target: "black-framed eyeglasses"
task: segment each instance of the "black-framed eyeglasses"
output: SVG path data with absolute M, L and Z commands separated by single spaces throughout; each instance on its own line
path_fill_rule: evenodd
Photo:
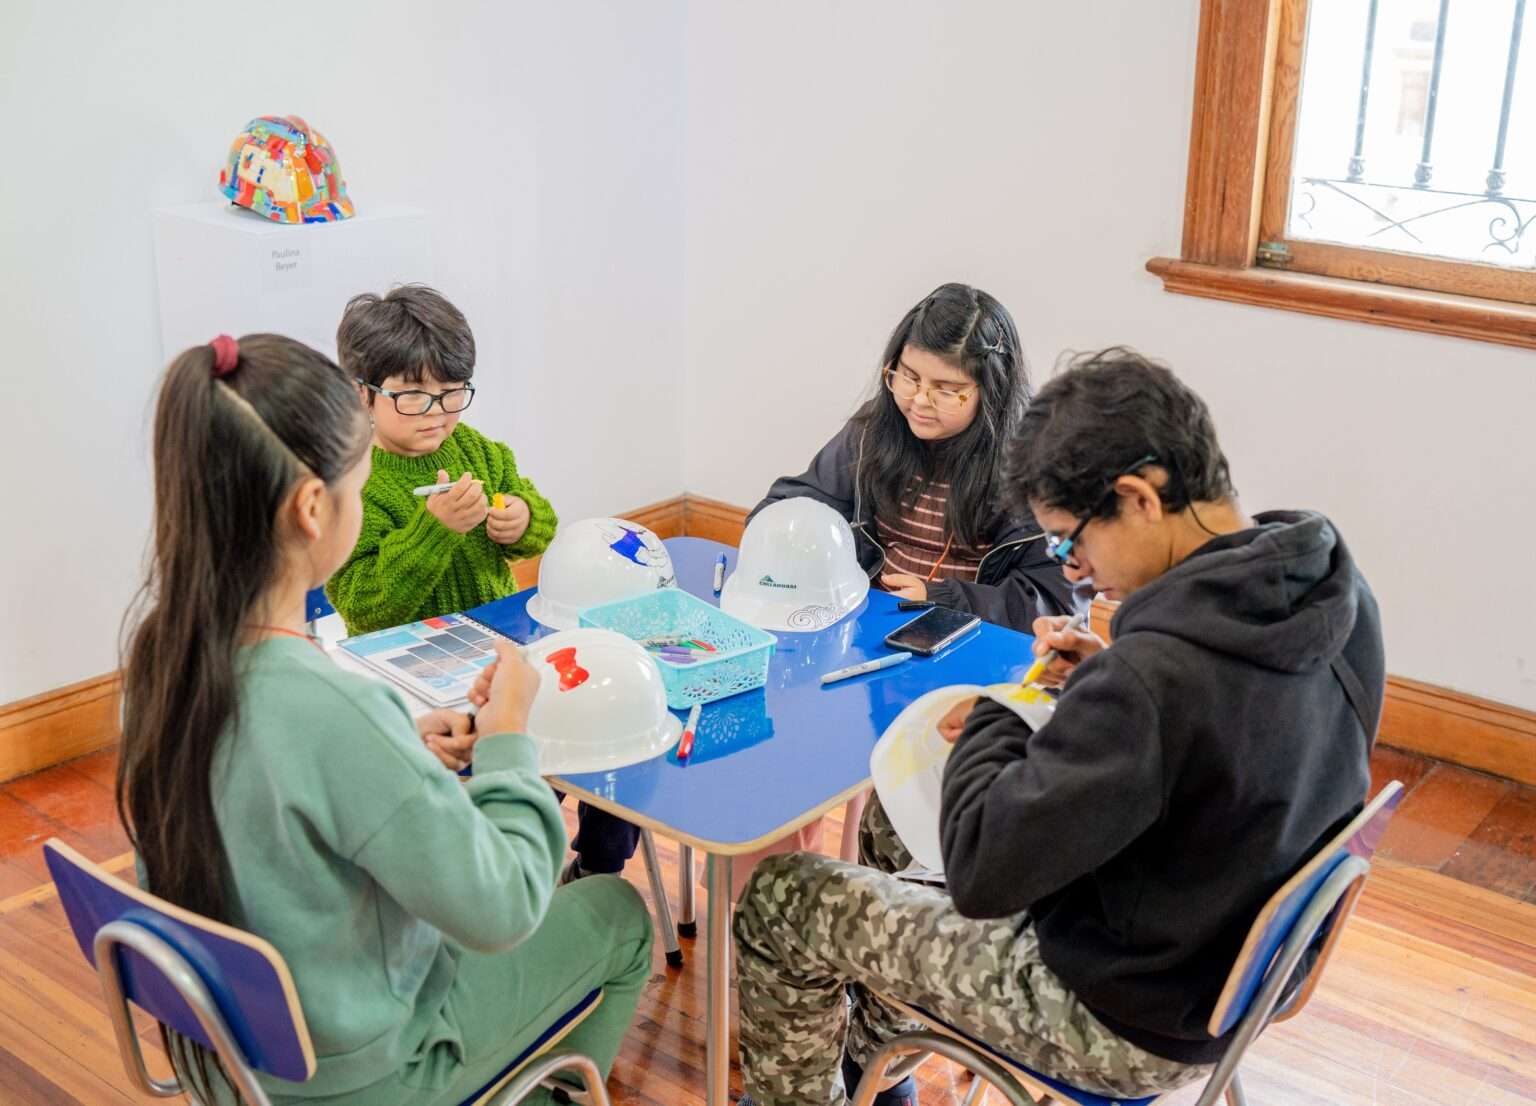
M 369 383 L 360 378 L 355 378 L 357 383 L 373 393 L 391 399 L 397 412 L 402 415 L 415 416 L 428 414 L 436 403 L 446 413 L 458 413 L 470 407 L 475 391 L 474 385 L 467 383 L 461 386 L 438 393 L 417 389 L 395 391 L 383 388 Z
M 1065 538 L 1058 538 L 1052 535 L 1046 535 L 1045 542 L 1047 555 L 1063 565 L 1069 563 L 1071 551 L 1086 527 L 1102 510 L 1115 494 L 1115 484 L 1121 476 L 1133 474 L 1146 465 L 1156 461 L 1156 455 L 1147 455 L 1113 477 L 1110 481 L 1109 486 L 1090 511 Z

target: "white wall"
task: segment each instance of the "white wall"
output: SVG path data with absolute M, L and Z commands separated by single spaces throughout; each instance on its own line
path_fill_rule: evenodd
M 507 438 L 568 519 L 648 502 L 687 489 L 751 504 L 775 474 L 799 468 L 865 392 L 888 329 L 918 297 L 948 278 L 985 286 L 1013 308 L 1041 378 L 1060 350 L 1126 341 L 1171 361 L 1212 403 L 1248 507 L 1317 506 L 1339 521 L 1383 601 L 1394 672 L 1536 707 L 1536 656 L 1526 632 L 1536 608 L 1525 581 L 1536 537 L 1528 478 L 1536 469 L 1536 370 L 1529 352 L 1167 295 L 1142 262 L 1178 251 L 1197 0 L 1085 0 L 1072 4 L 855 0 L 736 4 L 591 0 L 562 4 L 331 5 L 307 10 L 302 34 L 262 33 L 246 14 L 205 4 L 11 1 L 0 46 L 0 95 L 12 157 L 0 179 L 0 323 L 8 340 L 0 376 L 15 395 L 0 446 L 10 484 L 0 555 L 0 703 L 112 669 L 117 621 L 137 581 L 150 504 L 144 448 L 152 384 L 161 366 L 149 214 L 155 206 L 213 198 L 216 167 L 236 129 L 254 114 L 299 111 L 333 138 L 358 202 L 397 201 L 431 210 L 435 281 L 470 315 L 482 353 L 476 423 Z
M 1530 352 L 1165 294 L 1142 263 L 1179 250 L 1198 0 L 952 3 L 794 0 L 770 5 L 690 4 L 687 59 L 687 483 L 690 490 L 742 504 L 753 504 L 776 474 L 797 470 L 842 421 L 871 382 L 880 348 L 899 315 L 935 285 L 954 278 L 982 286 L 1011 306 L 1041 380 L 1060 351 L 1127 342 L 1169 361 L 1211 403 L 1247 507 L 1317 507 L 1337 520 L 1382 601 L 1393 672 L 1536 708 L 1536 648 L 1532 647 L 1536 448 L 1536 360 Z
M 242 9 L 205 3 L 8 0 L 0 43 L 0 113 L 7 121 L 7 165 L 0 177 L 0 326 L 7 337 L 0 372 L 9 396 L 0 448 L 9 489 L 0 556 L 0 704 L 114 668 L 117 623 L 138 579 L 150 505 L 146 444 L 152 386 L 161 367 L 150 216 L 154 207 L 217 198 L 216 174 L 229 142 L 251 116 L 298 111 L 333 139 L 358 206 L 391 200 L 431 211 L 435 281 L 470 317 L 481 353 L 474 424 L 513 443 L 522 465 L 569 519 L 673 496 L 684 485 L 672 393 L 682 341 L 683 0 L 415 4 L 402 1 L 308 6 L 292 28 L 280 29 Z

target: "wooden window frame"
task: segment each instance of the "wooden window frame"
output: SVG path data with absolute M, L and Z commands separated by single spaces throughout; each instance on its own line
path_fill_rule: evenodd
M 1181 257 L 1149 259 L 1146 268 L 1162 279 L 1166 291 L 1536 349 L 1536 306 L 1517 300 L 1532 299 L 1530 276 L 1475 263 L 1458 263 L 1403 254 L 1283 239 L 1299 76 L 1307 0 L 1202 0 Z M 1320 272 L 1257 266 L 1259 241 L 1285 240 L 1293 255 L 1293 265 Z

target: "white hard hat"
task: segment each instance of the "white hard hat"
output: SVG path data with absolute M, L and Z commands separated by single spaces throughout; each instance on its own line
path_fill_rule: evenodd
M 528 717 L 528 730 L 539 751 L 541 774 L 560 774 L 609 770 L 646 761 L 670 749 L 679 739 L 683 724 L 667 710 L 665 686 L 656 663 L 641 645 L 611 630 L 580 629 L 552 634 L 526 647 L 527 661 L 540 673 L 540 685 Z
M 528 600 L 528 614 L 541 623 L 555 629 L 576 629 L 581 610 L 677 585 L 668 549 L 652 531 L 635 523 L 615 518 L 592 518 L 562 526 L 540 560 L 538 592 Z
M 988 697 L 1010 708 L 1035 730 L 1044 725 L 1054 712 L 1054 700 L 1033 688 L 1025 689 L 1021 698 L 1018 684 L 1002 684 L 988 688 L 972 685 L 960 685 L 933 690 L 908 705 L 887 729 L 871 752 L 871 774 L 875 790 L 895 832 L 917 863 L 934 872 L 942 871 L 943 861 L 940 840 L 940 812 L 943 770 L 954 745 L 940 737 L 937 727 L 946 713 L 959 702 L 970 697 Z
M 848 522 L 832 508 L 816 500 L 801 497 L 777 501 L 764 508 L 749 523 L 742 537 L 736 570 L 725 584 L 720 605 L 726 613 L 767 630 L 816 631 L 832 625 L 862 604 L 869 590 L 869 577 L 858 563 L 853 533 Z

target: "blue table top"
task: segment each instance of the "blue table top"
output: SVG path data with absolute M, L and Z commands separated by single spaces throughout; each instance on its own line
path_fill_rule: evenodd
M 1032 661 L 1030 636 L 987 623 L 934 658 L 915 657 L 903 665 L 822 687 L 820 674 L 888 654 L 884 636 L 922 613 L 897 611 L 895 596 L 872 590 L 863 606 L 835 626 L 813 633 L 780 633 L 764 688 L 705 705 L 688 762 L 679 763 L 674 752 L 623 769 L 559 777 L 557 786 L 619 816 L 712 853 L 727 855 L 749 852 L 776 840 L 841 804 L 868 785 L 870 752 L 883 731 L 909 703 L 933 689 L 958 684 L 987 684 L 1020 679 Z M 667 540 L 680 587 L 714 603 L 711 574 L 719 554 L 727 554 L 728 571 L 734 571 L 736 549 L 697 537 Z M 525 612 L 532 589 L 465 613 L 524 644 L 550 633 Z

